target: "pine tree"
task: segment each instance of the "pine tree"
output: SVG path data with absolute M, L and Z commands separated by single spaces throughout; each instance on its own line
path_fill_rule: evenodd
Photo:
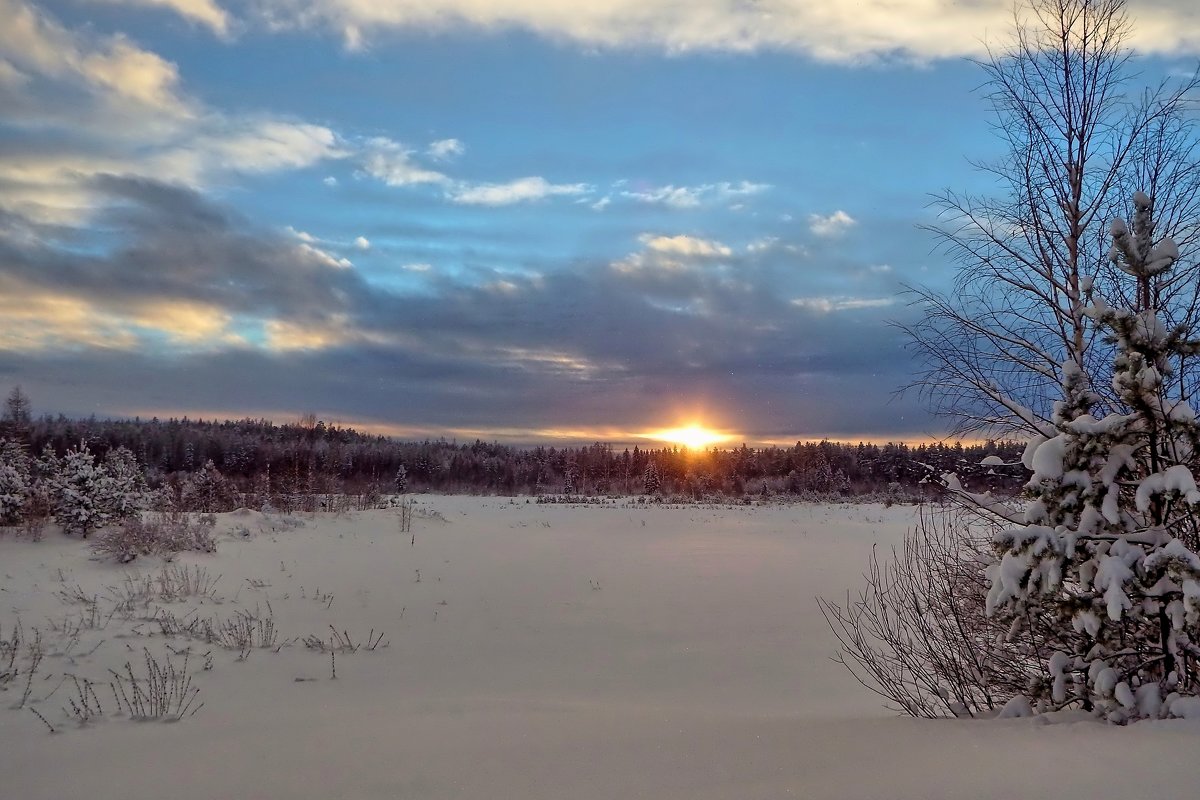
M 68 451 L 57 467 L 57 471 L 53 478 L 54 494 L 54 516 L 65 532 L 79 532 L 85 539 L 91 531 L 104 526 L 111 520 L 107 502 L 112 493 L 111 479 L 103 465 L 96 462 L 86 443 L 81 442 L 79 446 Z
M 119 521 L 135 516 L 141 511 L 149 507 L 151 494 L 141 467 L 132 451 L 124 447 L 120 447 L 107 451 L 104 460 L 104 467 L 109 478 L 107 495 L 103 500 L 106 512 L 111 521 Z
M 652 495 L 659 493 L 661 486 L 661 477 L 656 462 L 650 461 L 647 465 L 643 477 L 643 482 L 645 494 Z
M 212 513 L 230 510 L 233 505 L 233 490 L 228 481 L 217 468 L 210 458 L 200 470 L 186 477 L 181 490 L 181 499 L 184 510 Z
M 4 402 L 3 412 L 0 416 L 0 431 L 4 432 L 7 437 L 15 439 L 27 439 L 32 423 L 32 415 L 31 404 L 28 396 L 19 385 L 14 387 Z
M 398 469 L 394 479 L 397 494 L 404 494 L 407 490 L 407 471 L 405 465 L 401 464 Z
M 19 443 L 0 438 L 0 525 L 12 525 L 20 523 L 24 517 L 31 493 L 30 459 L 24 448 Z
M 1093 709 L 1115 722 L 1169 715 L 1175 697 L 1200 693 L 1200 494 L 1191 469 L 1200 457 L 1200 427 L 1195 412 L 1178 394 L 1178 383 L 1171 380 L 1182 359 L 1200 353 L 1200 340 L 1189 339 L 1184 325 L 1169 329 L 1159 320 L 1150 287 L 1156 277 L 1165 276 L 1179 256 L 1171 238 L 1153 245 L 1152 203 L 1148 195 L 1137 193 L 1132 230 L 1120 219 L 1112 225 L 1112 261 L 1137 279 L 1137 307 L 1117 309 L 1096 298 L 1084 312 L 1113 345 L 1112 385 L 1119 407 L 1101 418 L 1092 415 L 1102 399 L 1089 389 L 1089 377 L 1069 363 L 1064 365 L 1063 398 L 1055 407 L 1053 421 L 1026 449 L 1024 463 L 1034 474 L 1027 487 L 1032 500 L 1021 519 L 997 536 L 1001 560 L 991 568 L 988 610 L 1012 623 L 1013 641 L 1043 660 L 1041 679 L 1034 684 L 1031 697 L 1043 710 L 1074 704 Z

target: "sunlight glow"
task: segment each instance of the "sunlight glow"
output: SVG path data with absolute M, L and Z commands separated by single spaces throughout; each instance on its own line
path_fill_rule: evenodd
M 697 424 L 693 424 L 685 427 L 658 430 L 645 434 L 645 438 L 654 439 L 684 446 L 690 449 L 702 449 L 734 438 L 733 436 L 710 429 Z

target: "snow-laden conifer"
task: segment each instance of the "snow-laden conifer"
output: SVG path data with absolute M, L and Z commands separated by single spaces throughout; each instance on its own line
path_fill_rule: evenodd
M 53 478 L 54 516 L 65 532 L 78 532 L 85 538 L 93 530 L 107 524 L 111 518 L 112 481 L 104 466 L 97 463 L 86 443 L 82 443 L 76 448 L 70 449 L 58 464 Z
M 16 442 L 0 438 L 0 525 L 13 525 L 22 521 L 31 493 L 30 459 L 23 446 Z
M 1111 386 L 1115 401 L 1105 403 L 1109 413 L 1098 414 L 1102 401 L 1089 387 L 1090 379 L 1071 363 L 1063 366 L 1062 398 L 1055 406 L 1052 424 L 1030 442 L 1023 461 L 1031 471 L 1028 507 L 995 538 L 1000 558 L 991 568 L 987 611 L 1010 622 L 1010 640 L 1036 659 L 1042 673 L 1033 683 L 1030 699 L 1042 710 L 1074 705 L 1096 710 L 1115 722 L 1169 714 L 1175 698 L 1200 691 L 1200 527 L 1200 494 L 1192 470 L 1200 451 L 1200 429 L 1194 409 L 1178 395 L 1178 382 L 1172 380 L 1182 360 L 1200 352 L 1200 342 L 1189 337 L 1186 327 L 1166 328 L 1152 303 L 1151 280 L 1170 271 L 1179 251 L 1169 237 L 1153 244 L 1152 199 L 1138 192 L 1132 226 L 1120 220 L 1111 225 L 1113 262 L 1138 281 L 1138 308 L 1114 308 L 1097 297 L 1086 308 L 1086 317 L 1114 347 Z M 987 498 L 962 492 L 961 496 L 984 507 Z

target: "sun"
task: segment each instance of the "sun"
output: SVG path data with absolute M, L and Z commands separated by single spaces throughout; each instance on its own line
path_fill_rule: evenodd
M 684 446 L 690 449 L 702 449 L 728 440 L 733 437 L 696 424 L 683 427 L 658 430 L 647 435 L 651 438 Z

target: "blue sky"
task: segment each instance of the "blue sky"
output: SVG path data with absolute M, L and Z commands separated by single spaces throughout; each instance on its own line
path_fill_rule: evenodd
M 1007 2 L 872 2 L 607 0 L 243 1 L 205 0 L 0 1 L 0 159 L 0 384 L 22 384 L 41 411 L 104 415 L 266 416 L 285 421 L 303 413 L 401 435 L 536 441 L 630 441 L 639 432 L 698 421 L 756 443 L 813 438 L 922 439 L 945 431 L 914 396 L 894 397 L 915 368 L 889 321 L 909 319 L 903 284 L 946 286 L 954 270 L 920 226 L 932 221 L 928 195 L 943 188 L 989 191 L 967 160 L 998 155 L 974 64 L 984 41 L 1004 42 L 1011 12 Z M 1147 79 L 1186 67 L 1200 40 L 1198 12 L 1181 1 L 1130 4 Z

